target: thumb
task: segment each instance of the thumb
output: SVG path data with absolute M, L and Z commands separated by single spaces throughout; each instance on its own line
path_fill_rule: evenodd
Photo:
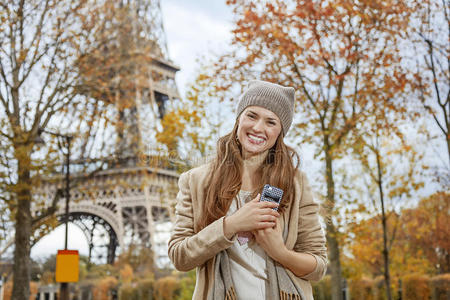
M 259 202 L 260 198 L 260 193 L 258 193 L 258 194 L 254 199 L 253 198 L 251 202 Z

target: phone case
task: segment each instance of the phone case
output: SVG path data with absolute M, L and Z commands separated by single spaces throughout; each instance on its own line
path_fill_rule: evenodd
M 283 194 L 283 190 L 279 188 L 272 186 L 268 184 L 264 184 L 263 190 L 261 194 L 260 201 L 268 201 L 275 202 L 279 204 L 281 201 Z M 278 207 L 272 209 L 277 210 L 278 210 Z

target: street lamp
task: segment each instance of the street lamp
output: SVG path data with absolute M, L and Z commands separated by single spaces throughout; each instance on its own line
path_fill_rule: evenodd
M 73 136 L 69 135 L 65 135 L 58 133 L 56 133 L 42 129 L 38 129 L 38 135 L 35 142 L 37 144 L 45 144 L 45 143 L 41 136 L 41 133 L 46 133 L 58 137 L 58 147 L 61 152 L 65 154 L 66 158 L 65 187 L 65 215 L 64 219 L 65 227 L 65 238 L 64 249 L 67 250 L 68 248 L 68 228 L 69 212 L 70 190 L 70 155 L 71 143 Z M 60 300 L 69 300 L 69 291 L 67 282 L 62 282 L 60 288 Z M 63 139 L 65 143 L 66 149 L 66 153 L 64 153 L 62 146 L 59 140 L 59 138 Z

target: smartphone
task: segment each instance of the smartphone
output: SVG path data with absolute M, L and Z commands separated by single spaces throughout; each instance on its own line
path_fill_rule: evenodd
M 279 188 L 272 186 L 268 184 L 265 184 L 262 191 L 260 199 L 260 201 L 266 201 L 275 202 L 279 204 L 280 204 L 283 194 L 283 190 Z M 275 207 L 274 210 L 278 210 L 278 207 Z

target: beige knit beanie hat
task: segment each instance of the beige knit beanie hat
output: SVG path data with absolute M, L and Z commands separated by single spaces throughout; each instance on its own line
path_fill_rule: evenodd
M 295 91 L 293 87 L 286 87 L 265 81 L 255 80 L 250 81 L 246 90 L 240 97 L 236 113 L 238 118 L 244 109 L 249 106 L 259 106 L 268 109 L 277 115 L 281 121 L 284 137 L 286 135 L 291 125 L 293 117 L 295 96 Z

